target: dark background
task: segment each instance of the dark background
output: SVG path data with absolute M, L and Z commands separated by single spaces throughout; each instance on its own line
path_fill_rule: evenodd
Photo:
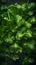
M 32 2 L 36 3 L 36 0 L 8 0 L 4 1 L 0 0 L 0 4 L 5 4 L 6 5 L 11 3 L 15 4 L 13 3 L 19 3 L 24 2 L 28 3 L 27 2 L 31 3 Z

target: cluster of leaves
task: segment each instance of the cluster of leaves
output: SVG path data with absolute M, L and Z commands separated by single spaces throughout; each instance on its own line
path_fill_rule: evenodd
M 33 62 L 34 60 L 35 55 L 36 51 L 35 52 L 36 46 L 35 42 L 36 44 L 36 16 L 34 16 L 34 12 L 36 12 L 36 8 L 35 10 L 36 6 L 36 4 L 32 3 L 27 4 L 27 3 L 22 4 L 24 3 L 21 4 L 17 4 L 6 6 L 1 6 L 0 20 L 0 56 L 4 56 L 8 58 L 12 58 L 10 59 L 16 60 L 20 58 L 21 60 L 22 58 L 22 60 L 21 64 L 24 65 L 28 65 L 28 64 Z

